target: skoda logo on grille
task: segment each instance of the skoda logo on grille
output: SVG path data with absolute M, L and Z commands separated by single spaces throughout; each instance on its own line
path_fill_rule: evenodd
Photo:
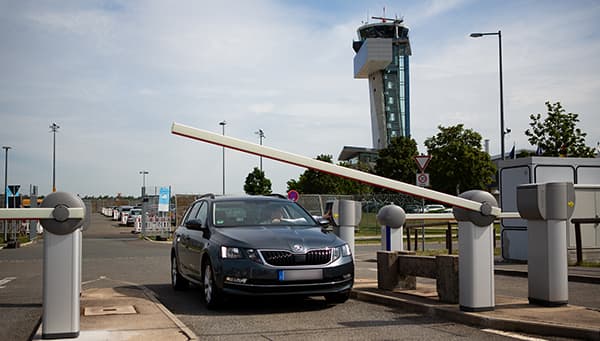
M 304 250 L 304 247 L 300 244 L 295 244 L 292 246 L 292 250 L 295 252 L 300 252 Z

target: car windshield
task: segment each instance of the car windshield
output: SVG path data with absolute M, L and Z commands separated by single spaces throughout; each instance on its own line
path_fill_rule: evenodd
M 213 225 L 217 227 L 262 226 L 279 226 L 283 225 L 306 226 L 313 226 L 316 224 L 313 218 L 296 203 L 277 200 L 237 200 L 233 201 L 225 201 L 213 203 Z

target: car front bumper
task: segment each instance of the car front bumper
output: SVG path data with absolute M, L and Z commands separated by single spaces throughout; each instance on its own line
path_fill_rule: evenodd
M 299 268 L 266 266 L 249 261 L 237 261 L 224 262 L 222 270 L 217 280 L 225 293 L 240 295 L 320 295 L 350 291 L 354 282 L 354 265 L 350 257 L 350 261 L 336 263 L 323 267 L 303 267 Z

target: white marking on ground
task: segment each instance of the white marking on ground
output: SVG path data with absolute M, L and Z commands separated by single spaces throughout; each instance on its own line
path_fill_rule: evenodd
M 5 285 L 12 281 L 16 279 L 16 277 L 7 277 L 5 278 L 0 280 L 0 289 L 6 288 L 5 287 Z
M 531 337 L 512 332 L 503 331 L 499 330 L 491 329 L 482 329 L 483 332 L 485 332 L 499 335 L 517 339 L 519 340 L 534 341 L 546 341 L 546 339 Z

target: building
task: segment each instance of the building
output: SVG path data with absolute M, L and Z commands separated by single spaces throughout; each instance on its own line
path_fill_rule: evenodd
M 372 148 L 361 148 L 345 146 L 338 159 L 352 163 L 357 157 L 373 159 L 364 155 L 365 151 L 376 154 L 379 149 L 386 148 L 392 138 L 403 136 L 410 136 L 409 58 L 411 51 L 407 28 L 402 24 L 403 20 L 399 19 L 373 18 L 382 20 L 377 23 L 366 24 L 358 28 L 358 40 L 353 42 L 353 48 L 356 53 L 354 60 L 354 78 L 361 79 L 368 79 L 369 88 L 371 123 L 372 138 L 373 144 Z

